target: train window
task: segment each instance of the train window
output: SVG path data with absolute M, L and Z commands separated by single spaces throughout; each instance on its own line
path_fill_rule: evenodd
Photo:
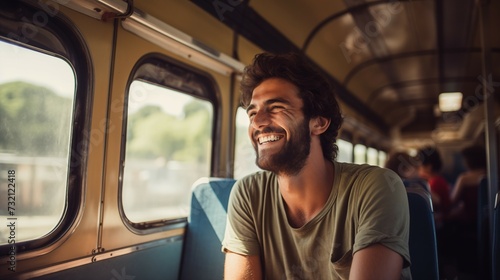
M 234 176 L 236 179 L 241 178 L 249 174 L 261 169 L 256 165 L 255 160 L 256 157 L 254 149 L 249 138 L 248 133 L 249 120 L 246 112 L 243 108 L 239 107 L 237 111 L 236 118 L 236 128 L 235 147 Z
M 378 165 L 379 161 L 378 160 L 378 152 L 376 149 L 369 147 L 366 152 L 367 158 L 367 163 L 371 165 Z
M 378 154 L 378 161 L 380 166 L 384 166 L 387 159 L 387 155 L 385 151 L 380 150 Z
M 356 144 L 354 147 L 354 163 L 361 164 L 366 163 L 366 146 L 361 144 Z
M 353 147 L 352 143 L 349 142 L 341 139 L 337 139 L 336 145 L 337 144 L 339 149 L 337 159 L 338 162 L 346 162 L 350 163 L 354 161 L 352 159 L 353 151 Z
M 187 216 L 189 209 L 189 204 L 192 184 L 201 177 L 205 177 L 210 175 L 212 136 L 214 112 L 212 104 L 208 101 L 159 85 L 140 80 L 134 80 L 130 85 L 128 102 L 126 147 L 122 189 L 122 202 L 125 215 L 132 223 L 137 223 L 162 219 L 170 220 Z
M 67 183 L 69 169 L 70 143 L 76 83 L 74 69 L 65 59 L 5 42 L 0 40 L 0 173 L 2 187 L 0 191 L 0 219 L 14 225 L 14 230 L 6 226 L 0 227 L 0 244 L 11 243 L 12 233 L 16 232 L 15 243 L 39 238 L 51 232 L 60 222 L 65 212 L 68 187 Z

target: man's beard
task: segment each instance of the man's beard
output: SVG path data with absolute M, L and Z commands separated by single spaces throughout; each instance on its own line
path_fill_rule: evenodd
M 280 175 L 296 175 L 301 171 L 305 164 L 310 152 L 310 146 L 311 140 L 309 128 L 309 121 L 304 119 L 302 123 L 297 125 L 296 130 L 291 132 L 293 132 L 288 142 L 286 142 L 282 149 L 274 154 L 263 157 L 259 155 L 258 144 L 254 146 L 256 153 L 256 165 L 262 169 L 270 171 Z M 270 132 L 275 131 L 271 129 L 271 131 L 263 131 L 266 132 Z

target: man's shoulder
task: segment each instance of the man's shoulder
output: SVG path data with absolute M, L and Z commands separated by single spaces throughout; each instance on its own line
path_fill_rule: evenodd
M 365 191 L 369 189 L 375 191 L 378 189 L 383 189 L 388 186 L 405 189 L 403 183 L 400 177 L 393 171 L 382 167 L 365 164 L 338 163 L 339 177 L 339 183 L 345 187 L 350 188 L 352 192 L 356 189 Z
M 245 176 L 237 180 L 238 183 L 242 183 L 245 184 L 259 182 L 265 181 L 274 180 L 275 174 L 269 171 L 259 171 L 252 173 Z
M 274 173 L 267 171 L 257 171 L 257 172 L 249 174 L 241 178 L 236 181 L 235 188 L 239 189 L 240 191 L 262 192 L 275 182 L 276 182 Z
M 276 187 L 277 183 L 275 176 L 272 172 L 264 171 L 258 171 L 258 172 L 247 175 L 237 180 L 231 192 L 231 195 L 233 203 L 246 205 L 252 208 L 260 208 L 264 204 L 272 203 L 279 193 L 279 189 Z

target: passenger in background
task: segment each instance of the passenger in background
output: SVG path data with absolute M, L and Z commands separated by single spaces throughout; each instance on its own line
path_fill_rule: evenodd
M 451 196 L 451 203 L 453 208 L 450 214 L 450 219 L 459 223 L 465 226 L 469 226 L 473 229 L 475 229 L 477 217 L 477 212 L 478 190 L 480 180 L 486 176 L 486 150 L 481 146 L 471 146 L 462 150 L 462 155 L 467 172 L 461 173 L 457 180 Z
M 417 177 L 417 163 L 414 158 L 411 157 L 407 152 L 400 151 L 390 153 L 385 163 L 384 167 L 391 170 L 395 172 L 403 179 L 409 179 Z
M 451 206 L 450 195 L 450 187 L 447 181 L 439 174 L 442 167 L 442 162 L 441 157 L 437 149 L 431 146 L 427 146 L 419 150 L 416 157 L 419 162 L 418 171 L 418 175 L 427 181 L 429 185 L 432 198 L 435 217 L 436 226 L 440 227 L 448 214 Z
M 427 180 L 419 177 L 418 174 L 418 166 L 419 164 L 416 158 L 405 152 L 401 151 L 391 152 L 388 157 L 385 163 L 384 167 L 393 171 L 402 179 L 404 184 L 406 188 L 420 188 L 427 191 L 431 197 L 437 195 L 430 193 L 429 186 Z M 437 201 L 439 200 L 438 196 L 432 199 Z
M 450 246 L 450 254 L 456 258 L 457 267 L 460 271 L 477 274 L 479 267 L 478 258 L 470 256 L 476 256 L 478 247 L 477 224 L 478 195 L 480 180 L 487 175 L 487 167 L 486 152 L 484 148 L 480 146 L 471 146 L 462 150 L 461 152 L 467 171 L 460 174 L 453 189 L 451 196 L 452 209 L 446 223 Z

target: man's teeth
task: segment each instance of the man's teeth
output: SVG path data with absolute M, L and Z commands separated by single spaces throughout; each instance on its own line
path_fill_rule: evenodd
M 277 141 L 282 138 L 278 137 L 280 136 L 264 136 L 266 137 L 261 137 L 257 140 L 259 140 L 259 144 L 263 144 L 264 143 Z

